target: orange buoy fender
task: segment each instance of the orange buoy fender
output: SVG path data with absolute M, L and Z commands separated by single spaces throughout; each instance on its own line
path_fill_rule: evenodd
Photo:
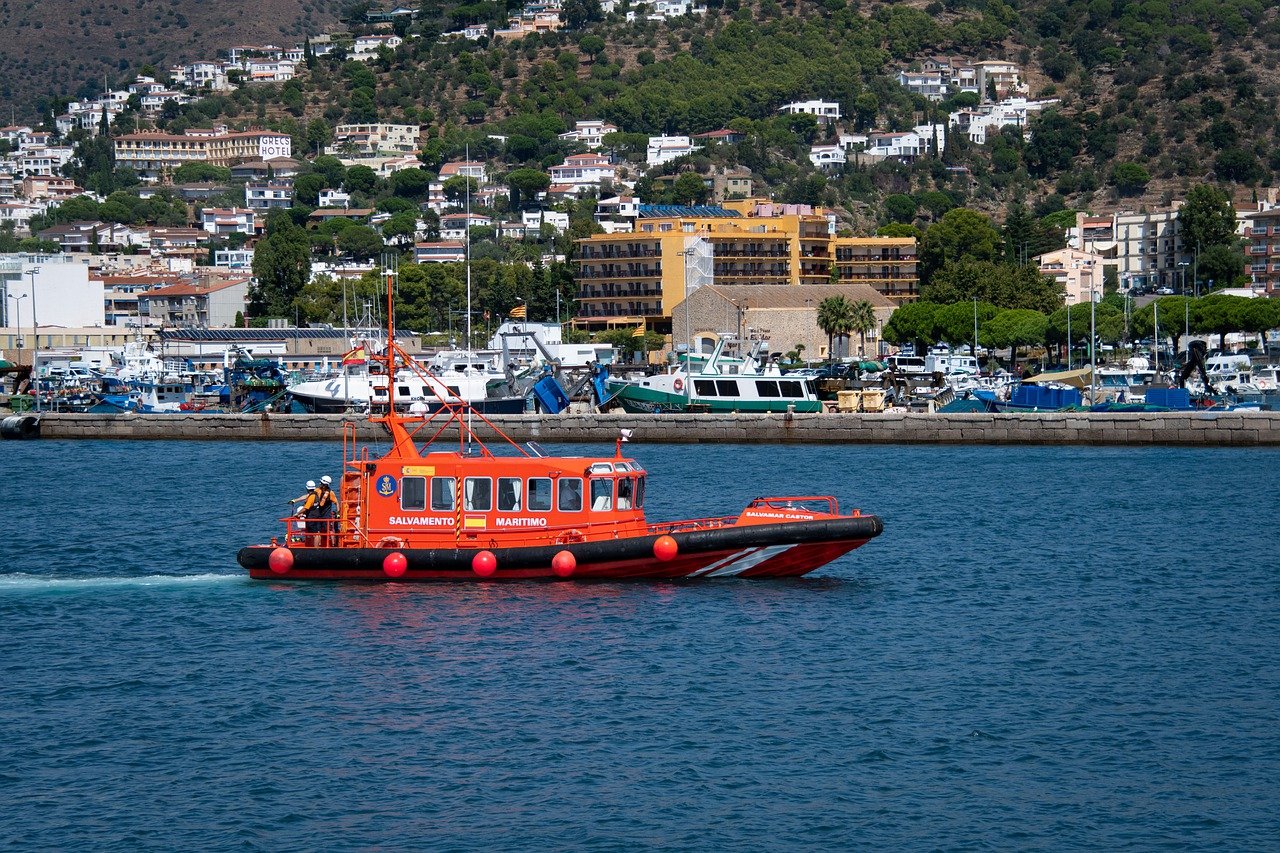
M 576 558 L 574 554 L 567 550 L 561 550 L 555 554 L 552 560 L 551 565 L 553 573 L 562 578 L 567 578 L 571 576 L 576 568 Z
M 275 574 L 285 574 L 291 569 L 294 563 L 294 556 L 289 548 L 282 547 L 277 547 L 271 553 L 268 560 L 269 567 Z
M 479 577 L 490 577 L 496 572 L 497 566 L 497 561 L 495 555 L 491 552 L 487 550 L 482 550 L 475 554 L 472 561 L 472 569 Z
M 656 558 L 663 562 L 667 562 L 675 558 L 679 550 L 677 542 L 670 535 L 664 535 L 659 537 L 654 543 L 653 548 L 653 552 Z
M 407 559 L 402 553 L 395 551 L 385 556 L 382 563 L 383 571 L 388 577 L 394 578 L 398 578 L 404 575 L 407 569 Z

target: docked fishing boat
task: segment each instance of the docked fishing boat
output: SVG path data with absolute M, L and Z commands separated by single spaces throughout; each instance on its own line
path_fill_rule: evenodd
M 773 368 L 762 369 L 754 355 L 744 360 L 731 360 L 724 356 L 725 341 L 718 342 L 711 356 L 702 364 L 686 362 L 669 372 L 640 378 L 614 381 L 609 387 L 610 397 L 630 413 L 650 413 L 696 411 L 718 413 L 744 412 L 767 413 L 797 412 L 814 413 L 823 411 L 812 377 L 790 377 Z
M 354 424 L 345 426 L 342 474 L 337 484 L 338 514 L 331 521 L 281 519 L 285 529 L 268 543 L 241 549 L 237 560 L 256 579 L 402 581 L 556 580 L 621 580 L 723 577 L 786 577 L 803 575 L 855 549 L 881 533 L 883 524 L 876 516 L 842 512 L 832 496 L 786 496 L 754 499 L 739 515 L 653 523 L 645 518 L 648 473 L 640 462 L 621 451 L 628 434 L 620 435 L 612 456 L 568 457 L 546 455 L 535 443 L 520 447 L 464 402 L 441 399 L 434 413 L 419 403 L 407 414 L 397 408 L 399 382 L 388 385 L 389 406 L 369 419 L 384 426 L 390 435 L 391 449 L 377 458 L 356 442 Z M 409 370 L 426 377 L 425 370 L 392 343 L 381 358 L 387 374 Z M 477 422 L 499 438 L 491 448 L 480 441 L 472 426 Z

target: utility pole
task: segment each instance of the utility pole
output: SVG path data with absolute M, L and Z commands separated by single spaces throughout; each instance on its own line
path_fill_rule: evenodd
M 33 328 L 33 342 L 32 375 L 36 390 L 35 405 L 35 411 L 40 412 L 40 402 L 37 365 L 39 349 L 37 302 L 35 280 L 39 267 L 27 272 L 31 279 L 32 316 Z

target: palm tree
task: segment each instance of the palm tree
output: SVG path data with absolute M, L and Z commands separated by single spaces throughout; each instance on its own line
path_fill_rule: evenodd
M 829 357 L 835 358 L 834 341 L 835 336 L 847 336 L 853 329 L 853 315 L 854 307 L 844 295 L 836 295 L 825 299 L 818 305 L 817 323 L 824 333 L 828 334 L 829 342 L 828 351 Z
M 869 301 L 861 300 L 851 305 L 850 330 L 858 333 L 860 337 L 860 356 L 865 356 L 865 342 L 866 334 L 874 330 L 878 324 L 873 305 Z

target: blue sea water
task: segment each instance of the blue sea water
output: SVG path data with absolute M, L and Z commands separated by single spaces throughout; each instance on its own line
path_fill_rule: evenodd
M 264 540 L 304 479 L 338 473 L 336 444 L 6 442 L 5 520 L 0 556 L 0 842 L 10 849 L 386 850 L 995 848 L 1000 849 L 1280 849 L 1280 564 L 1276 544 L 1278 454 L 1274 451 L 1143 448 L 629 446 L 651 471 L 650 518 L 730 514 L 759 493 L 830 493 L 886 520 L 881 538 L 804 580 L 629 585 L 294 585 L 247 581 L 233 559 L 239 545 Z

